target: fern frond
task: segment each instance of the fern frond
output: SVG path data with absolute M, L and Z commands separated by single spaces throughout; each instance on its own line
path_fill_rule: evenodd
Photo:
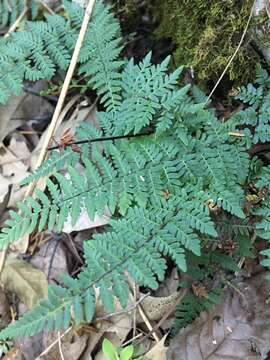
M 67 1 L 65 5 L 69 17 L 68 21 L 59 15 L 48 15 L 45 21 L 26 22 L 24 30 L 12 34 L 7 38 L 1 40 L 0 71 L 0 103 L 5 103 L 11 94 L 19 94 L 22 89 L 22 83 L 24 79 L 34 81 L 41 79 L 51 79 L 58 69 L 66 70 L 76 41 L 83 17 L 83 9 L 78 5 Z M 121 51 L 121 39 L 119 25 L 111 13 L 110 7 L 103 5 L 101 1 L 97 1 L 81 52 L 79 73 L 85 75 L 87 80 L 97 91 L 102 96 L 102 100 L 108 108 L 113 109 L 122 100 L 118 94 L 120 89 L 119 70 L 122 65 L 119 55 Z M 88 65 L 91 60 L 91 67 Z
M 219 303 L 221 297 L 222 291 L 221 289 L 216 289 L 209 292 L 207 299 L 203 298 L 196 297 L 195 295 L 191 294 L 186 295 L 176 309 L 175 318 L 172 330 L 170 335 L 174 336 L 182 329 L 189 325 L 199 316 L 201 312 L 212 309 L 215 305 Z
M 77 279 L 73 279 L 66 276 L 62 279 L 67 287 L 53 286 L 49 287 L 48 299 L 41 301 L 38 306 L 19 320 L 13 323 L 0 333 L 0 339 L 17 336 L 30 336 L 46 328 L 50 330 L 54 329 L 67 328 L 70 322 L 72 309 L 75 322 L 80 324 L 83 320 L 92 321 L 95 305 L 94 286 L 100 290 L 100 297 L 107 311 L 114 311 L 114 298 L 118 297 L 123 307 L 127 304 L 128 296 L 128 282 L 126 271 L 133 277 L 137 284 L 156 289 L 159 281 L 164 279 L 166 267 L 164 256 L 168 256 L 174 260 L 182 270 L 186 272 L 185 248 L 199 255 L 200 247 L 196 224 L 187 224 L 181 215 L 181 209 L 188 203 L 191 215 L 196 202 L 183 194 L 165 203 L 160 207 L 148 208 L 148 210 L 136 207 L 129 210 L 125 219 L 114 220 L 110 222 L 112 230 L 106 233 L 95 235 L 93 240 L 85 243 L 85 251 L 86 267 L 79 275 Z M 212 227 L 211 233 L 216 232 L 208 214 L 206 221 L 208 225 Z M 50 184 L 53 197 L 57 197 L 57 188 Z M 205 230 L 200 226 L 201 231 Z

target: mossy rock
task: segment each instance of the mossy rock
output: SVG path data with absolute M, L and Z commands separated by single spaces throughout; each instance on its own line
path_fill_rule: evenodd
M 223 71 L 238 45 L 248 20 L 253 3 L 253 0 L 159 0 L 154 1 L 150 0 L 140 1 L 142 0 L 117 0 L 116 3 L 127 24 L 132 23 L 134 30 L 134 21 L 139 18 L 135 10 L 143 5 L 152 16 L 152 21 L 156 28 L 154 32 L 157 38 L 167 38 L 174 43 L 174 66 L 185 65 L 193 68 L 196 80 L 202 85 L 206 86 L 210 82 L 214 83 L 219 77 Z M 227 80 L 232 81 L 234 86 L 241 85 L 254 80 L 255 70 L 257 64 L 262 62 L 262 57 L 258 52 L 251 44 L 251 32 L 248 32 L 241 47 L 236 56 L 226 75 Z M 250 30 L 257 20 L 253 18 L 250 25 Z
M 208 79 L 214 81 L 218 79 L 238 45 L 248 20 L 251 9 L 253 4 L 253 0 L 180 0 L 171 0 L 163 1 L 159 0 L 156 10 L 160 24 L 156 32 L 157 36 L 171 38 L 176 47 L 174 54 L 174 59 L 176 64 L 184 64 L 194 69 L 195 75 L 200 82 L 204 82 Z M 252 80 L 256 64 L 261 61 L 257 52 L 249 43 L 249 36 L 247 35 L 231 66 L 228 70 L 228 74 L 229 80 L 233 80 L 234 84 L 242 84 Z

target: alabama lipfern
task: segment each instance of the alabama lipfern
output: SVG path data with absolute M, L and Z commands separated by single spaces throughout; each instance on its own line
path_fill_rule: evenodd
M 255 144 L 260 143 L 270 142 L 270 129 L 269 118 L 270 110 L 269 112 L 270 100 L 270 80 L 269 76 L 265 70 L 258 68 L 257 73 L 255 86 L 249 83 L 246 87 L 241 87 L 240 91 L 236 98 L 241 100 L 245 104 L 249 105 L 235 115 L 236 121 L 239 126 L 246 126 L 243 131 L 246 137 L 250 137 L 251 141 Z
M 125 307 L 128 297 L 128 286 L 127 273 L 140 285 L 155 289 L 163 279 L 166 269 L 165 257 L 170 257 L 182 271 L 188 270 L 187 252 L 200 257 L 202 242 L 206 239 L 218 240 L 217 227 L 211 215 L 212 208 L 236 218 L 244 223 L 249 215 L 244 211 L 246 199 L 243 185 L 249 178 L 250 161 L 246 149 L 246 142 L 240 137 L 231 136 L 229 132 L 237 132 L 239 124 L 234 118 L 229 125 L 218 121 L 213 111 L 204 108 L 204 97 L 197 91 L 190 95 L 190 86 L 178 87 L 181 68 L 168 76 L 169 57 L 158 65 L 152 65 L 150 53 L 139 64 L 135 64 L 133 59 L 126 63 L 120 59 L 121 43 L 118 24 L 110 12 L 110 8 L 98 1 L 81 54 L 78 72 L 85 75 L 85 81 L 98 92 L 103 108 L 97 114 L 100 124 L 98 137 L 119 135 L 148 134 L 138 137 L 83 145 L 82 153 L 73 153 L 69 147 L 61 154 L 55 151 L 49 160 L 29 178 L 28 182 L 50 174 L 45 191 L 36 189 L 35 196 L 18 205 L 20 212 L 10 211 L 10 217 L 0 235 L 0 247 L 5 248 L 22 236 L 35 230 L 41 231 L 46 228 L 60 231 L 69 217 L 74 225 L 85 207 L 90 218 L 109 210 L 112 216 L 110 231 L 93 237 L 85 243 L 85 267 L 77 278 L 63 277 L 63 285 L 49 287 L 48 299 L 42 300 L 37 307 L 0 333 L 0 337 L 5 338 L 21 335 L 30 336 L 46 327 L 50 330 L 68 327 L 73 318 L 77 324 L 93 319 L 95 308 L 95 289 L 99 289 L 100 297 L 107 311 L 113 311 L 116 296 Z M 32 30 L 29 34 L 24 31 L 15 34 L 3 46 L 4 52 L 8 52 L 5 65 L 10 67 L 20 84 L 25 77 L 34 79 L 53 76 L 57 68 L 66 69 L 83 13 L 82 9 L 74 4 L 66 3 L 68 21 L 59 16 L 49 16 L 46 22 L 28 23 Z M 94 132 L 82 127 L 78 129 L 78 137 L 90 137 Z M 8 94 L 10 90 L 4 89 L 1 94 Z M 81 169 L 75 167 L 79 160 Z M 264 232 L 268 228 L 263 222 Z M 257 179 L 268 177 L 264 174 Z M 221 262 L 226 260 L 220 256 Z
M 208 209 L 190 195 L 183 192 L 173 199 L 162 204 L 150 207 L 146 209 L 136 207 L 129 210 L 127 216 L 123 219 L 111 221 L 112 230 L 102 235 L 95 235 L 93 241 L 85 242 L 85 254 L 86 266 L 77 279 L 73 279 L 66 276 L 62 279 L 67 287 L 54 286 L 50 287 L 48 299 L 43 301 L 32 311 L 16 323 L 11 325 L 0 334 L 2 338 L 14 336 L 30 336 L 41 330 L 47 325 L 48 330 L 65 328 L 69 325 L 71 318 L 71 309 L 73 309 L 75 322 L 79 323 L 85 320 L 90 322 L 94 314 L 95 298 L 94 286 L 99 288 L 101 299 L 107 311 L 114 311 L 114 296 L 118 297 L 122 305 L 125 306 L 128 298 L 128 280 L 126 274 L 126 269 L 139 285 L 157 288 L 159 281 L 163 280 L 166 268 L 165 255 L 171 257 L 182 270 L 186 271 L 186 265 L 184 252 L 187 248 L 199 256 L 200 252 L 200 245 L 198 233 L 215 234 L 214 225 L 210 218 Z M 185 222 L 188 217 L 190 222 Z
M 3 32 L 16 21 L 19 17 L 25 10 L 27 8 L 27 12 L 31 20 L 35 20 L 37 16 L 39 11 L 42 7 L 41 3 L 37 0 L 32 0 L 28 1 L 24 0 L 2 0 L 0 4 L 0 31 L 2 30 Z
M 22 84 L 24 80 L 35 81 L 39 79 L 51 79 L 57 71 L 66 70 L 69 64 L 83 17 L 83 9 L 78 5 L 66 1 L 67 19 L 59 15 L 47 15 L 46 21 L 27 21 L 23 30 L 12 34 L 7 38 L 1 39 L 0 70 L 0 103 L 5 103 L 11 94 L 19 94 L 22 90 Z M 87 32 L 79 60 L 80 65 L 78 71 L 82 76 L 86 76 L 97 91 L 101 96 L 101 100 L 106 102 L 107 106 L 113 106 L 120 100 L 117 94 L 119 90 L 117 79 L 118 70 L 123 63 L 117 59 L 121 49 L 121 39 L 119 25 L 110 12 L 110 8 L 97 0 L 91 24 Z M 96 61 L 94 55 L 98 52 L 100 61 Z M 91 63 L 91 67 L 85 65 Z

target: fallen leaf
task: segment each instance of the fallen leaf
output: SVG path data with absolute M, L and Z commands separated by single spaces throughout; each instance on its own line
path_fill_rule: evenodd
M 106 210 L 103 216 L 100 216 L 96 215 L 94 219 L 95 220 L 90 220 L 87 212 L 86 209 L 82 209 L 81 213 L 78 219 L 75 224 L 75 225 L 72 226 L 71 216 L 68 217 L 65 223 L 62 231 L 66 233 L 70 233 L 74 231 L 80 231 L 82 230 L 94 228 L 108 224 L 110 217 L 110 215 L 109 210 Z
M 8 180 L 6 179 L 1 175 L 0 176 L 0 218 L 2 218 L 2 216 L 8 204 L 10 196 L 11 190 L 11 186 Z
M 14 96 L 9 99 L 8 103 L 4 106 L 0 106 L 0 144 L 8 134 L 17 127 L 21 125 L 22 122 L 17 120 L 16 122 L 10 118 L 15 114 L 17 109 L 24 100 L 26 96 L 27 95 L 23 94 L 19 96 Z
M 27 146 L 25 141 L 22 141 L 18 140 L 14 137 L 12 137 L 9 144 L 8 149 L 20 160 L 27 166 L 27 170 L 29 168 L 30 164 L 30 160 L 31 154 Z
M 180 292 L 175 292 L 170 295 L 166 297 L 155 297 L 149 296 L 145 298 L 141 304 L 142 309 L 144 310 L 145 314 L 149 320 L 153 321 L 157 321 L 161 319 L 166 312 L 175 307 L 179 300 L 181 296 Z M 143 322 L 143 320 L 140 315 L 138 311 L 137 312 L 137 322 Z
M 33 255 L 30 261 L 31 264 L 42 271 L 48 280 L 49 283 L 56 283 L 59 281 L 59 277 L 60 273 L 68 273 L 66 254 L 61 243 L 57 243 L 57 241 L 61 241 L 61 239 L 54 240 L 56 241 L 51 240 L 48 242 L 42 245 L 38 252 Z
M 167 335 L 165 335 L 150 351 L 145 354 L 145 358 L 148 360 L 166 360 L 166 354 L 168 347 L 165 346 L 165 342 Z
M 2 360 L 23 360 L 25 359 L 22 352 L 19 348 L 11 348 L 13 349 L 9 350 L 3 358 Z
M 78 335 L 69 333 L 61 339 L 61 347 L 64 359 L 76 360 L 80 358 L 85 349 L 89 335 L 85 334 L 79 337 Z M 59 343 L 56 343 L 48 353 L 42 357 L 42 360 L 57 360 L 62 359 L 59 350 Z M 56 332 L 51 332 L 50 334 L 46 334 L 46 342 L 43 341 L 43 346 L 45 350 L 52 342 L 56 340 L 58 336 Z
M 9 303 L 7 299 L 6 295 L 2 289 L 0 289 L 0 329 L 4 328 L 9 324 L 10 320 L 10 308 Z
M 24 304 L 26 304 L 29 309 L 32 309 L 37 303 L 41 299 L 47 297 L 47 280 L 43 272 L 35 268 L 30 264 L 22 260 L 16 259 L 7 259 L 5 265 L 1 274 L 1 281 L 3 285 L 6 290 L 16 294 Z
M 269 320 L 270 314 L 270 307 L 266 302 L 269 292 L 269 283 L 264 278 L 265 272 L 249 279 L 236 284 L 240 293 L 228 290 L 222 303 L 214 308 L 210 313 L 205 312 L 191 325 L 181 331 L 171 342 L 167 355 L 167 360 L 212 360 L 229 359 L 233 360 L 244 359 L 266 359 L 267 355 L 270 350 L 270 324 Z
M 208 299 L 208 293 L 205 287 L 201 284 L 192 284 L 192 289 L 194 293 L 194 295 L 200 298 Z

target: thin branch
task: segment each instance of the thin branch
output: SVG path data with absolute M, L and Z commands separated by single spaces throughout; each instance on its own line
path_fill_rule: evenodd
M 64 357 L 62 349 L 61 338 L 60 331 L 58 331 L 58 339 L 59 351 L 61 358 L 61 360 L 65 360 Z
M 143 295 L 138 301 L 128 308 L 123 310 L 117 311 L 113 313 L 111 313 L 101 317 L 97 317 L 95 320 L 96 322 L 99 321 L 107 320 L 114 316 L 122 315 L 123 314 L 128 313 L 136 309 L 144 300 L 144 299 L 150 295 L 150 293 L 147 293 Z
M 81 28 L 79 34 L 72 57 L 70 63 L 58 100 L 51 122 L 49 126 L 47 134 L 42 147 L 41 152 L 37 161 L 35 165 L 35 170 L 39 167 L 45 159 L 47 154 L 47 149 L 52 140 L 55 132 L 60 123 L 59 120 L 59 116 L 61 112 L 68 90 L 77 62 L 82 45 L 87 29 L 92 13 L 95 2 L 95 0 L 89 0 L 84 16 Z M 31 182 L 27 190 L 26 196 L 31 195 L 33 191 L 35 186 L 35 182 Z
M 11 26 L 7 32 L 4 36 L 6 38 L 10 36 L 12 32 L 14 32 L 16 30 L 19 25 L 21 21 L 25 16 L 27 14 L 28 8 L 29 7 L 25 7 L 21 14 L 19 16 L 16 20 Z
M 37 360 L 41 360 L 41 357 L 48 353 L 52 348 L 53 347 L 59 342 L 59 338 L 61 340 L 67 333 L 71 331 L 72 327 L 71 325 L 70 327 L 63 332 L 60 336 L 61 337 L 59 337 L 48 346 L 39 356 L 34 359 Z
M 239 43 L 234 53 L 230 59 L 228 63 L 214 87 L 209 95 L 206 100 L 204 105 L 207 105 L 213 94 L 223 78 L 234 59 L 238 52 L 242 44 L 247 32 L 252 16 L 256 0 L 254 0 L 249 16 L 248 20 L 242 35 Z
M 78 145 L 82 144 L 99 142 L 106 141 L 111 141 L 121 139 L 126 139 L 144 136 L 147 136 L 153 134 L 153 132 L 145 132 L 147 133 L 134 134 L 126 135 L 112 136 L 96 138 L 92 139 L 88 139 L 77 141 L 71 143 L 66 145 L 65 147 L 71 146 L 74 144 Z M 58 145 L 57 145 L 46 149 L 49 151 L 57 149 L 62 146 Z
M 42 0 L 38 0 L 38 1 L 50 14 L 54 15 L 56 13 Z

